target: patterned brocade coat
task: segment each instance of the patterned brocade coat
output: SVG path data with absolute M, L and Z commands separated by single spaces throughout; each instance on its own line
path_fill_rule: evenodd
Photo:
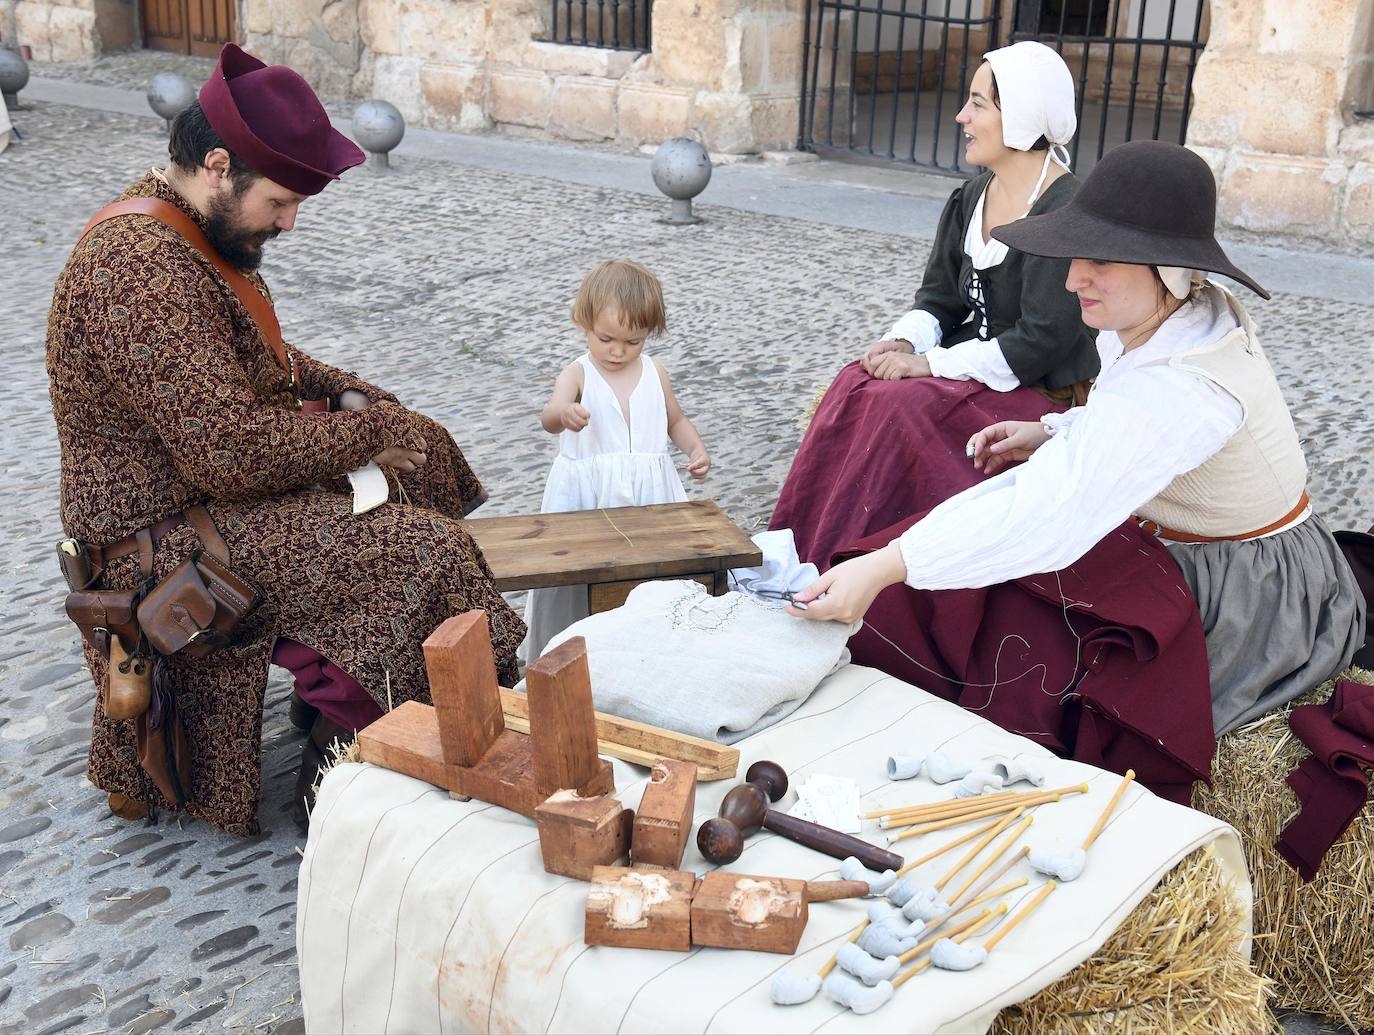
M 47 336 L 47 368 L 61 451 L 61 515 L 66 534 L 103 546 L 199 502 L 206 505 L 228 545 L 233 569 L 258 587 L 262 597 L 231 646 L 199 660 L 174 657 L 166 660 L 195 763 L 188 812 L 237 835 L 257 832 L 262 706 L 271 651 L 277 637 L 289 637 L 318 651 L 357 679 L 385 710 L 388 678 L 393 702 L 429 699 L 421 641 L 448 616 L 479 607 L 487 612 L 498 672 L 511 679 L 525 626 L 496 591 L 486 562 L 457 519 L 485 499 L 479 483 L 448 433 L 430 419 L 403 409 L 392 395 L 292 348 L 304 398 L 335 398 L 347 388 L 362 392 L 373 404 L 361 411 L 302 414 L 294 408 L 288 375 L 218 272 L 172 230 L 145 216 L 123 216 L 101 224 L 77 247 L 56 283 Z M 138 764 L 134 722 L 106 720 L 97 692 L 89 774 L 96 786 L 143 800 L 151 793 Z M 429 462 L 403 481 L 408 498 L 355 517 L 345 475 L 391 445 L 425 449 Z M 157 544 L 154 573 L 161 577 L 200 544 L 193 530 L 183 523 Z M 204 222 L 176 192 L 150 173 L 121 197 L 160 197 Z M 136 554 L 110 563 L 98 588 L 131 589 L 140 579 Z M 104 680 L 106 660 L 87 645 L 86 656 L 98 688 Z

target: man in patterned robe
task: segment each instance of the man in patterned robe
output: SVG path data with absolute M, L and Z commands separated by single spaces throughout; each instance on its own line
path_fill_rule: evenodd
M 487 612 L 498 673 L 511 680 L 525 626 L 495 590 L 489 566 L 458 520 L 486 497 L 449 433 L 427 418 L 404 409 L 391 394 L 288 346 L 286 368 L 215 266 L 170 227 L 146 215 L 121 215 L 98 224 L 77 246 L 56 284 L 47 337 L 47 368 L 61 451 L 61 517 L 68 535 L 114 554 L 141 528 L 155 530 L 154 576 L 160 578 L 201 545 L 187 521 L 166 525 L 192 504 L 204 504 L 229 548 L 231 567 L 262 594 L 230 645 L 198 660 L 179 654 L 160 660 L 167 685 L 174 688 L 194 763 L 187 812 L 242 836 L 257 832 L 262 712 L 268 667 L 275 648 L 309 660 L 324 689 L 313 707 L 292 712 L 313 723 L 296 797 L 308 792 L 326 739 L 363 724 L 390 703 L 429 698 L 421 642 L 445 617 L 479 607 Z M 256 270 L 265 242 L 293 225 L 298 205 L 364 156 L 333 128 L 305 80 L 282 66 L 267 66 L 230 44 L 193 106 L 175 120 L 168 170 L 154 170 L 126 190 L 122 198 L 161 198 L 192 218 L 222 257 L 270 298 Z M 89 774 L 123 816 L 168 805 L 139 767 L 134 720 L 107 720 L 97 692 Z M 405 487 L 404 499 L 355 516 L 345 474 L 375 460 Z M 139 556 L 134 552 L 108 561 L 95 589 L 129 589 L 141 583 Z M 108 660 L 87 643 L 86 656 L 98 688 L 104 681 Z M 302 413 L 297 399 L 330 399 L 329 412 Z

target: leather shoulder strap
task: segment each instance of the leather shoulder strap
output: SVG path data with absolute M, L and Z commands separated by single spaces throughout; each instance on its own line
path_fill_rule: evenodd
M 198 504 L 188 507 L 184 513 L 186 518 L 201 540 L 206 552 L 226 566 L 231 563 L 227 545 L 210 515 L 203 505 Z
M 294 374 L 274 309 L 270 303 L 242 273 L 228 264 L 214 248 L 198 225 L 176 206 L 157 198 L 133 198 L 111 203 L 97 212 L 82 231 L 82 238 L 94 228 L 107 220 L 126 215 L 144 215 L 157 220 L 173 230 L 214 266 L 245 308 L 284 369 Z

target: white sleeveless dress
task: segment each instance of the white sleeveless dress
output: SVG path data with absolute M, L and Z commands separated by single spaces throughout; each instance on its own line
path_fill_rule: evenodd
M 546 513 L 679 502 L 688 498 L 669 452 L 666 404 L 660 377 L 648 353 L 641 353 L 641 378 L 629 397 L 628 422 L 613 391 L 587 353 L 578 358 L 584 381 L 580 402 L 590 413 L 589 424 L 579 432 L 564 431 L 559 434 L 559 451 L 547 480 L 540 512 Z M 528 634 L 521 651 L 526 662 L 538 659 L 550 639 L 569 625 L 587 616 L 587 594 L 584 585 L 530 591 L 525 611 Z

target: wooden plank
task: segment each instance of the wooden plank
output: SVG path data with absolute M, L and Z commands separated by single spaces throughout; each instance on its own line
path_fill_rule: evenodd
M 447 618 L 423 643 L 432 699 L 436 709 L 447 762 L 453 765 L 471 767 L 480 761 L 504 728 L 503 712 L 485 613 L 479 610 Z
M 590 881 L 595 866 L 613 866 L 624 860 L 629 851 L 634 811 L 623 808 L 618 800 L 609 796 L 584 798 L 571 791 L 559 791 L 538 806 L 535 813 L 544 868 L 548 872 Z
M 594 712 L 600 753 L 650 767 L 656 758 L 671 758 L 697 764 L 699 782 L 733 778 L 738 771 L 739 749 L 601 712 Z M 501 688 L 500 695 L 508 728 L 528 730 L 529 708 L 526 695 L 507 688 Z
M 691 946 L 691 902 L 696 879 L 691 872 L 643 871 L 620 867 L 596 866 L 593 871 L 585 910 L 584 939 L 587 944 L 688 952 Z
M 588 585 L 588 606 L 589 614 L 595 614 L 614 609 L 624 604 L 630 592 L 647 580 L 626 580 Z M 719 580 L 716 572 L 686 575 L 680 577 L 688 578 L 705 586 L 709 592 L 719 595 L 714 591 Z
M 714 871 L 704 876 L 692 899 L 691 910 L 692 941 L 694 945 L 794 954 L 808 921 L 806 881 Z
M 632 857 L 634 866 L 650 866 L 673 870 L 680 867 L 687 841 L 693 826 L 696 786 L 696 769 L 693 763 L 659 758 L 652 766 L 649 785 L 645 788 L 633 826 Z
M 562 789 L 582 787 L 600 766 L 585 641 L 577 635 L 567 640 L 526 668 L 526 679 L 533 745 L 535 785 L 547 795 Z M 498 691 L 494 695 L 498 712 L 502 709 Z
M 762 563 L 762 553 L 712 500 L 659 505 L 468 520 L 462 523 L 482 550 L 494 574 L 497 588 L 504 591 L 533 588 L 687 576 Z
M 444 758 L 437 717 L 433 707 L 408 700 L 357 733 L 360 758 L 365 762 L 384 767 L 447 789 L 451 783 L 448 766 Z

